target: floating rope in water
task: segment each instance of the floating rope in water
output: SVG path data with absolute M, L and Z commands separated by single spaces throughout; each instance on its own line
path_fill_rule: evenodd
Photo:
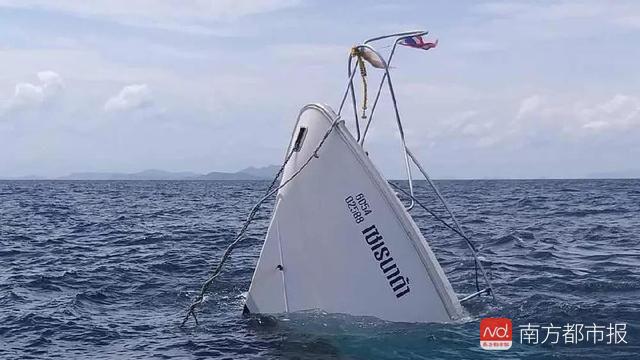
M 293 148 L 287 155 L 283 163 L 278 172 L 272 181 L 265 194 L 254 206 L 251 210 L 241 229 L 236 235 L 233 242 L 227 247 L 220 261 L 213 271 L 210 276 L 203 284 L 195 300 L 190 306 L 180 326 L 183 327 L 192 315 L 198 326 L 198 320 L 195 312 L 196 308 L 204 302 L 204 297 L 212 283 L 221 273 L 223 266 L 233 250 L 244 238 L 246 231 L 263 203 L 294 179 L 299 174 L 307 167 L 314 158 L 319 158 L 318 152 L 321 148 L 333 130 L 339 122 L 339 118 L 336 118 L 329 129 L 328 129 L 310 157 L 302 164 L 302 166 L 287 179 L 282 181 L 280 185 L 274 188 L 278 179 L 282 174 L 286 165 L 294 153 Z

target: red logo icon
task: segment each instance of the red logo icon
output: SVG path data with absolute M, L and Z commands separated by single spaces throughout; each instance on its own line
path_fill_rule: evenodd
M 512 347 L 512 323 L 510 319 L 506 318 L 486 318 L 481 320 L 480 325 L 480 345 L 483 349 L 490 350 L 506 350 Z

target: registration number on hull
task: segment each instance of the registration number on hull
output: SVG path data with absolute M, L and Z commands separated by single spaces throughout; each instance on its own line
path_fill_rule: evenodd
M 361 223 L 365 219 L 363 218 L 373 212 L 366 198 L 362 192 L 354 196 L 350 195 L 345 198 L 345 200 L 348 209 L 357 224 Z

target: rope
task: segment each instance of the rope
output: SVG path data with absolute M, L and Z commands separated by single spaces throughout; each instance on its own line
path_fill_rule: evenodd
M 464 234 L 459 230 L 453 227 L 440 217 L 431 210 L 424 205 L 417 199 L 406 191 L 390 181 L 389 183 L 391 186 L 400 191 L 407 196 L 413 199 L 416 204 L 417 204 L 445 226 L 465 240 L 470 247 L 474 253 L 475 282 L 476 287 L 478 292 L 480 290 L 478 275 L 478 267 L 477 250 L 471 240 Z
M 357 62 L 362 80 L 363 86 L 363 96 L 362 115 L 362 119 L 367 119 L 366 113 L 368 101 L 368 93 L 367 74 L 365 61 L 361 49 L 360 51 L 357 47 L 353 47 L 351 51 L 351 56 L 357 58 Z
M 204 303 L 204 297 L 213 281 L 220 275 L 223 266 L 233 250 L 244 238 L 245 233 L 263 203 L 294 179 L 314 158 L 319 158 L 318 152 L 338 123 L 339 118 L 336 118 L 319 143 L 310 157 L 303 163 L 301 167 L 286 180 L 281 182 L 280 186 L 273 188 L 276 182 L 283 172 L 285 167 L 294 153 L 293 148 L 287 155 L 283 163 L 278 172 L 272 181 L 265 194 L 254 206 L 251 210 L 241 229 L 236 235 L 233 242 L 227 247 L 220 261 L 207 280 L 203 284 L 198 295 L 194 301 L 190 306 L 180 326 L 183 327 L 192 315 L 197 325 L 199 324 L 195 312 L 196 308 Z

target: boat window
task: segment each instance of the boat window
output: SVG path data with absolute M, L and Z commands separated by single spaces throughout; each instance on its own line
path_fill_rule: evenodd
M 293 151 L 295 152 L 299 152 L 301 148 L 307 132 L 307 128 L 305 127 L 300 127 L 298 134 L 294 143 Z

